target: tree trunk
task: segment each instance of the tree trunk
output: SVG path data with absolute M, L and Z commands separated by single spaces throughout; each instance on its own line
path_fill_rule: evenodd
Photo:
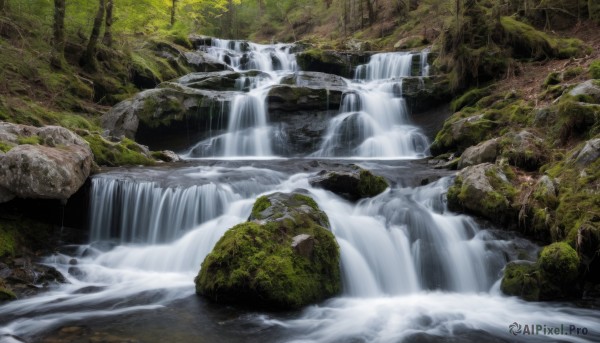
M 175 23 L 176 19 L 176 12 L 177 0 L 172 0 L 171 12 L 171 16 L 170 23 L 172 27 Z
M 51 59 L 51 64 L 55 67 L 62 68 L 64 57 L 65 35 L 64 31 L 65 21 L 65 0 L 54 0 L 54 13 L 53 36 L 53 49 Z M 4 5 L 4 0 L 2 0 L 2 4 Z
M 600 3 L 596 0 L 588 0 L 588 5 L 589 19 L 597 23 L 598 24 L 600 24 Z
M 367 0 L 367 8 L 369 19 L 370 26 L 374 24 L 376 19 L 375 6 L 375 0 Z
M 113 39 L 112 40 L 112 35 L 113 13 L 113 1 L 115 0 L 106 0 L 106 7 L 105 26 L 105 30 L 103 40 L 103 44 L 111 48 Z
M 87 48 L 83 58 L 82 64 L 89 69 L 94 71 L 97 70 L 96 51 L 105 12 L 105 0 L 99 0 L 99 5 L 98 10 L 95 17 L 91 34 L 89 39 Z
M 6 2 L 6 0 L 0 0 L 0 12 L 3 11 L 4 11 Z

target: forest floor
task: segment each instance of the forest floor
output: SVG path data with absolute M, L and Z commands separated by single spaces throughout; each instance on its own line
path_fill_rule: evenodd
M 554 73 L 564 74 L 568 70 L 576 70 L 580 68 L 584 71 L 565 81 L 566 86 L 576 84 L 584 81 L 588 78 L 585 71 L 589 69 L 590 64 L 595 60 L 600 59 L 600 31 L 597 25 L 591 22 L 586 21 L 581 23 L 570 29 L 555 33 L 560 36 L 577 38 L 581 40 L 592 48 L 592 52 L 584 57 L 567 59 L 568 60 L 547 59 L 542 61 L 526 62 L 519 62 L 511 68 L 507 75 L 496 83 L 498 92 L 518 91 L 522 94 L 523 98 L 538 108 L 546 107 L 555 99 L 551 97 L 543 97 L 544 88 L 544 83 L 549 74 Z

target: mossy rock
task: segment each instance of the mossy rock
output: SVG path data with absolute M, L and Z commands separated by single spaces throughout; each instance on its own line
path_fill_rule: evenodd
M 430 148 L 432 155 L 439 155 L 448 152 L 462 152 L 467 148 L 475 145 L 491 137 L 492 134 L 498 123 L 494 120 L 487 119 L 485 115 L 481 114 L 464 117 L 462 113 L 457 113 L 444 123 L 442 130 L 440 130 Z
M 558 105 L 558 120 L 555 126 L 555 132 L 558 131 L 558 138 L 561 143 L 565 143 L 572 139 L 587 139 L 591 136 L 600 133 L 600 105 L 584 103 L 568 98 L 564 98 Z
M 320 210 L 313 199 L 303 193 L 275 193 L 258 198 L 252 210 L 251 221 L 237 225 L 226 232 L 203 262 L 199 273 L 195 280 L 197 293 L 215 302 L 260 309 L 288 310 L 297 308 L 326 299 L 337 294 L 341 291 L 339 248 L 332 233 L 325 227 L 328 223 L 327 216 Z
M 502 137 L 500 141 L 501 149 L 501 155 L 507 158 L 510 164 L 528 171 L 535 171 L 548 162 L 549 151 L 544 141 L 530 132 L 524 130 L 517 133 L 508 133 Z
M 330 191 L 350 200 L 355 201 L 364 198 L 376 196 L 384 191 L 389 187 L 388 182 L 383 177 L 375 175 L 369 171 L 356 167 L 349 171 L 322 171 L 309 180 L 310 184 L 315 187 L 319 187 Z
M 448 207 L 454 211 L 463 211 L 492 220 L 497 223 L 502 223 L 508 225 L 515 225 L 517 217 L 517 212 L 513 205 L 517 192 L 504 171 L 499 167 L 490 163 L 485 163 L 468 167 L 460 171 L 453 184 L 449 189 L 447 193 Z
M 523 261 L 521 262 L 511 262 L 506 265 L 500 287 L 503 293 L 520 297 L 528 301 L 538 301 L 540 297 L 539 273 L 540 272 L 537 266 L 532 262 Z
M 577 252 L 568 244 L 565 242 L 557 242 L 545 247 L 541 253 L 538 262 L 544 278 L 554 283 L 565 286 L 574 282 L 578 278 L 579 258 Z

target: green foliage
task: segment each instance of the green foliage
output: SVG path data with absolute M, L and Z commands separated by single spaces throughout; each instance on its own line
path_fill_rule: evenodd
M 271 202 L 269 200 L 266 196 L 262 196 L 258 198 L 257 199 L 254 204 L 251 212 L 253 217 L 257 219 L 262 219 L 260 213 L 265 210 L 271 206 Z
M 451 109 L 456 112 L 460 110 L 465 107 L 474 105 L 480 100 L 485 97 L 490 95 L 492 91 L 492 87 L 487 87 L 483 88 L 473 88 L 467 91 L 459 97 L 452 101 L 451 105 Z
M 556 72 L 551 72 L 546 78 L 544 81 L 543 86 L 547 88 L 550 86 L 559 84 L 562 82 L 562 78 L 560 73 Z
M 563 79 L 566 81 L 572 80 L 573 79 L 582 74 L 583 74 L 584 70 L 582 67 L 578 66 L 574 67 L 571 67 L 566 69 L 563 73 Z
M 1 141 L 0 142 L 0 152 L 7 152 L 12 149 L 15 145 L 7 142 Z
M 594 79 L 600 79 L 600 60 L 596 60 L 591 63 L 589 68 L 590 76 Z
M 41 141 L 39 136 L 35 135 L 31 135 L 33 136 L 22 136 L 18 137 L 18 143 L 21 144 L 39 145 Z
M 82 137 L 88 142 L 93 153 L 95 162 L 100 165 L 112 166 L 133 165 L 154 165 L 154 160 L 142 154 L 140 148 L 132 141 L 126 138 L 117 143 L 113 143 L 106 140 L 98 134 L 89 134 Z

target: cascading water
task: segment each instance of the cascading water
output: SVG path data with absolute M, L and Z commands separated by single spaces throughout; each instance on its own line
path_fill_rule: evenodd
M 535 336 L 514 336 L 507 331 L 512 323 L 551 325 L 572 324 L 591 329 L 586 336 L 561 336 L 560 341 L 589 342 L 600 340 L 600 332 L 593 331 L 600 319 L 600 313 L 566 304 L 529 303 L 499 294 L 499 280 L 504 264 L 526 252 L 534 259 L 537 246 L 510 233 L 483 228 L 473 218 L 449 212 L 444 201 L 451 176 L 421 187 L 403 186 L 414 168 L 423 168 L 408 161 L 376 161 L 367 166 L 396 176 L 395 185 L 378 196 L 352 204 L 330 192 L 309 186 L 308 178 L 322 169 L 337 167 L 339 162 L 297 160 L 251 161 L 197 161 L 195 166 L 119 170 L 94 176 L 90 193 L 90 244 L 68 247 L 43 262 L 58 269 L 70 282 L 42 294 L 0 306 L 0 342 L 13 336 L 30 341 L 85 329 L 111 332 L 111 341 L 197 341 L 199 336 L 208 341 L 314 342 L 493 341 L 546 341 L 553 338 L 543 334 Z M 343 292 L 340 296 L 296 313 L 258 313 L 208 305 L 194 294 L 193 280 L 204 259 L 227 229 L 248 219 L 254 200 L 262 194 L 300 189 L 306 189 L 327 214 L 340 249 Z M 413 55 L 394 53 L 374 55 L 369 64 L 357 68 L 357 77 L 343 97 L 339 115 L 332 119 L 321 148 L 314 156 L 365 158 L 415 158 L 427 154 L 427 141 L 418 128 L 410 125 L 402 94 L 402 78 L 411 74 Z M 190 151 L 190 157 L 270 156 L 271 146 L 265 99 L 268 87 L 278 82 L 278 70 L 293 71 L 297 68 L 289 45 L 264 45 L 215 39 L 207 51 L 236 70 L 259 69 L 269 74 L 244 75 L 235 82 L 238 93 L 230 107 L 228 132 L 200 143 Z M 421 53 L 419 76 L 428 76 L 427 51 Z
M 345 94 L 340 109 L 340 114 L 331 120 L 320 149 L 312 155 L 318 157 L 403 158 L 415 158 L 425 156 L 428 152 L 428 140 L 418 127 L 410 125 L 407 108 L 401 94 L 403 78 L 411 75 L 413 55 L 406 53 L 383 53 L 371 56 L 369 64 L 358 66 L 355 73 L 355 82 L 350 84 L 351 91 Z M 424 75 L 428 72 L 426 67 L 420 72 Z
M 205 51 L 213 57 L 229 65 L 236 71 L 258 70 L 263 73 L 261 77 L 242 76 L 236 80 L 236 87 L 240 92 L 232 101 L 229 113 L 229 122 L 226 133 L 200 142 L 190 149 L 186 155 L 188 157 L 267 157 L 273 155 L 271 138 L 272 130 L 268 123 L 268 111 L 266 107 L 266 97 L 271 86 L 278 83 L 282 75 L 298 70 L 295 57 L 291 51 L 292 45 L 288 44 L 263 45 L 241 41 L 213 39 L 211 46 L 205 47 Z
M 98 321 L 102 318 L 116 318 L 107 324 L 141 318 L 133 323 L 148 334 L 147 341 L 178 340 L 174 329 L 155 331 L 143 318 L 174 303 L 195 301 L 193 279 L 205 257 L 228 228 L 246 220 L 258 195 L 278 191 L 288 192 L 300 188 L 306 189 L 328 215 L 340 249 L 344 291 L 341 296 L 292 316 L 275 314 L 241 315 L 242 327 L 259 326 L 260 330 L 227 329 L 227 321 L 211 332 L 210 326 L 194 324 L 189 314 L 182 313 L 176 322 L 191 336 L 209 334 L 221 341 L 247 341 L 248 336 L 265 341 L 331 342 L 354 340 L 369 342 L 396 342 L 420 336 L 459 336 L 473 342 L 508 336 L 506 327 L 514 321 L 528 323 L 534 320 L 557 320 L 592 328 L 600 318 L 599 314 L 588 310 L 523 302 L 497 294 L 497 281 L 504 263 L 523 251 L 535 252 L 535 246 L 508 234 L 482 229 L 470 217 L 448 213 L 445 203 L 445 194 L 451 179 L 445 178 L 428 185 L 415 188 L 395 186 L 374 198 L 352 204 L 325 190 L 312 188 L 307 180 L 312 173 L 288 174 L 264 168 L 212 166 L 172 171 L 153 171 L 150 179 L 142 170 L 122 171 L 120 185 L 113 174 L 96 177 L 92 185 L 92 205 L 100 223 L 100 214 L 120 213 L 118 223 L 103 222 L 107 227 L 105 232 L 99 227 L 98 238 L 103 239 L 111 233 L 110 228 L 121 227 L 118 246 L 93 243 L 46 258 L 46 262 L 68 276 L 71 283 L 39 296 L 14 302 L 0 307 L 0 332 L 30 339 L 58 327 Z M 170 218 L 174 237 L 157 244 L 150 233 L 156 229 L 150 224 L 144 237 L 135 234 L 132 214 L 137 212 L 139 217 Z M 217 204 L 221 196 L 225 205 L 216 207 L 205 202 L 212 198 Z M 564 340 L 586 341 L 580 337 L 565 336 Z M 199 223 L 191 229 L 185 228 L 191 220 Z M 207 213 L 199 217 L 195 216 L 193 209 Z M 600 336 L 593 334 L 586 339 L 595 340 Z M 136 236 L 136 244 L 126 243 Z M 74 267 L 71 262 L 74 257 L 78 262 Z M 130 202 L 137 197 L 142 203 Z M 174 213 L 182 213 L 185 220 Z M 136 230 L 144 230 L 139 223 Z

